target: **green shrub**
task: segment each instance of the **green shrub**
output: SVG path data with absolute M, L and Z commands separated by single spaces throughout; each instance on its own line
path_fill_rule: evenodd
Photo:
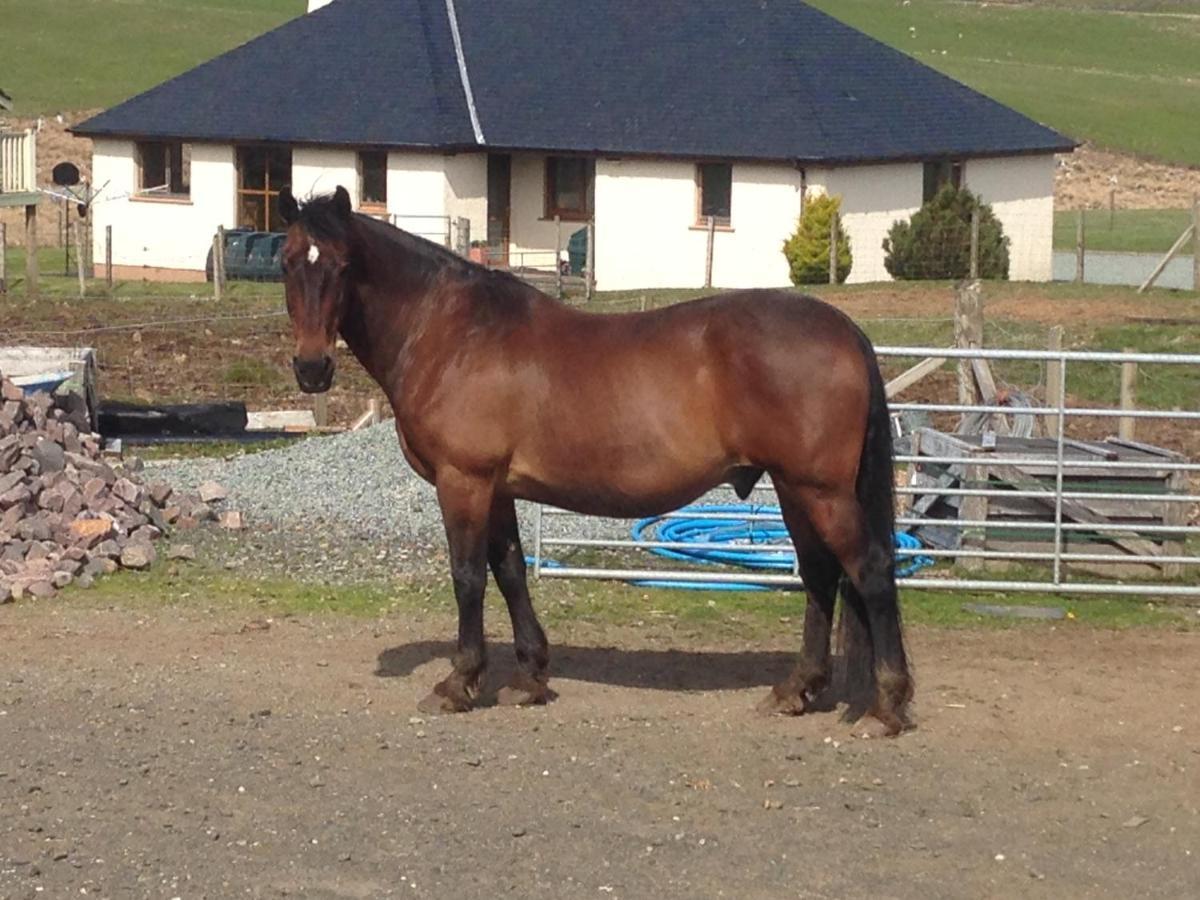
M 782 251 L 788 261 L 791 282 L 796 285 L 829 283 L 830 231 L 831 219 L 836 217 L 838 223 L 837 282 L 844 282 L 852 269 L 852 256 L 850 240 L 842 227 L 840 212 L 841 198 L 821 195 L 806 198 L 796 232 L 783 243 Z
M 1007 279 L 1009 267 L 1009 241 L 990 206 L 966 189 L 957 189 L 948 183 L 914 214 L 909 222 L 895 222 L 883 242 L 886 269 L 894 278 L 903 280 L 962 279 L 970 276 L 971 212 L 978 208 L 980 216 L 979 241 L 979 275 L 986 279 Z

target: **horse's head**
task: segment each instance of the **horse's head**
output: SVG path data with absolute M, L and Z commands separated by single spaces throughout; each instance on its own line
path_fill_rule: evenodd
M 296 343 L 293 367 L 299 387 L 306 393 L 318 393 L 330 389 L 334 372 L 334 348 L 346 301 L 347 274 L 351 258 L 350 237 L 352 210 L 350 197 L 344 187 L 338 186 L 334 194 L 311 199 L 301 206 L 286 187 L 279 193 L 280 209 L 288 230 L 282 253 L 282 261 L 287 307 Z

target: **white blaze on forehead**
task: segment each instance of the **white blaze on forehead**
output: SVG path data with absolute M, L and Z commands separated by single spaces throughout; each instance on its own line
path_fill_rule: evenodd
M 319 258 L 320 252 L 318 248 L 315 244 L 311 244 L 307 256 L 308 262 L 311 264 L 315 264 Z

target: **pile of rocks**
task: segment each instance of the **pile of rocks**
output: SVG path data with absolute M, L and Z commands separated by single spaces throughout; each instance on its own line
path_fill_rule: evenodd
M 73 582 L 89 587 L 95 577 L 122 567 L 143 570 L 157 559 L 153 543 L 172 526 L 187 527 L 218 518 L 213 505 L 225 500 L 225 490 L 216 484 L 202 484 L 197 496 L 178 494 L 165 482 L 145 483 L 140 461 L 133 458 L 111 464 L 102 456 L 99 436 L 91 433 L 82 399 L 70 394 L 54 398 L 44 392 L 26 396 L 22 389 L 0 375 L 0 603 L 25 596 L 46 597 Z M 224 513 L 233 524 L 241 525 L 237 513 Z

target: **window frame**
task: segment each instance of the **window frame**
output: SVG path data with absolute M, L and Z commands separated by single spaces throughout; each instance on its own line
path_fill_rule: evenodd
M 707 228 L 708 222 L 708 217 L 704 212 L 704 172 L 706 168 L 722 167 L 728 170 L 729 180 L 729 211 L 727 216 L 713 215 L 715 229 L 722 230 L 732 230 L 732 212 L 733 164 L 718 162 L 697 162 L 695 168 L 695 227 Z
M 255 224 L 255 230 L 273 233 L 271 212 L 273 199 L 277 211 L 279 190 L 290 183 L 292 175 L 293 159 L 293 151 L 291 147 L 266 144 L 237 144 L 235 150 L 236 186 L 235 193 L 237 219 L 241 222 L 243 197 L 262 197 L 265 220 Z M 244 155 L 253 152 L 260 152 L 267 154 L 263 167 L 264 188 L 246 188 L 245 183 L 245 173 Z M 270 158 L 271 153 L 287 154 L 286 176 L 280 179 L 277 184 L 272 185 Z M 286 230 L 285 226 L 280 230 Z
M 359 208 L 373 213 L 386 212 L 388 208 L 388 173 L 389 155 L 386 150 L 360 150 L 357 154 L 357 167 Z M 370 199 L 366 196 L 365 157 L 381 157 L 383 166 L 383 199 Z
M 552 155 L 544 157 L 544 219 L 551 220 L 557 216 L 563 221 L 589 221 L 593 215 L 594 198 L 595 160 L 588 157 Z M 579 161 L 584 166 L 583 203 L 582 208 L 563 207 L 557 204 L 558 196 L 557 172 L 556 168 L 559 161 Z
M 922 203 L 927 203 L 947 184 L 953 184 L 956 190 L 962 190 L 965 176 L 966 162 L 962 159 L 939 159 L 924 161 L 923 168 Z
M 138 199 L 159 199 L 171 201 L 191 201 L 190 161 L 191 145 L 184 141 L 160 140 L 135 141 L 135 162 L 137 170 L 137 190 L 134 195 Z M 153 152 L 163 153 L 162 167 L 164 180 L 157 184 L 147 184 L 146 172 L 148 156 Z M 175 172 L 179 174 L 178 190 L 172 190 Z M 164 185 L 166 190 L 154 190 Z

